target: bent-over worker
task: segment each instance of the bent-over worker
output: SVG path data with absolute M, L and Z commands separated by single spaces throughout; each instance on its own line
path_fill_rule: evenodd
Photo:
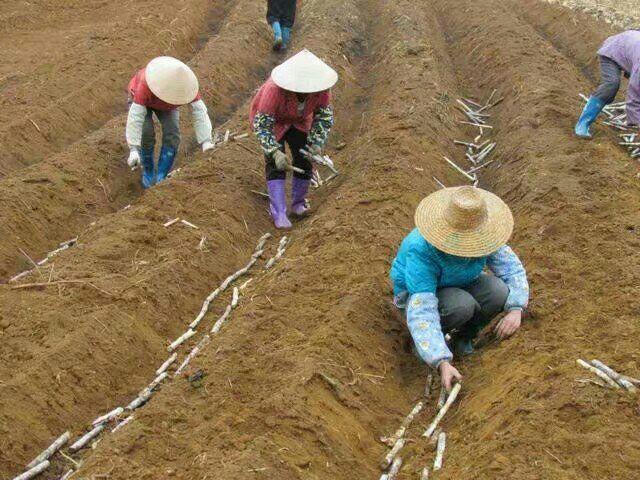
M 391 269 L 395 305 L 402 309 L 406 308 L 406 321 L 418 354 L 429 365 L 440 372 L 443 386 L 449 391 L 454 381 L 461 380 L 461 375 L 452 364 L 453 355 L 445 340 L 444 333 L 451 332 L 456 353 L 469 354 L 473 352 L 472 341 L 484 326 L 502 311 L 507 312 L 495 329 L 497 336 L 503 338 L 513 335 L 521 325 L 522 313 L 528 302 L 529 290 L 526 272 L 518 257 L 507 244 L 515 224 L 510 209 L 498 196 L 481 189 L 465 186 L 442 189 L 429 195 L 420 203 L 415 214 L 416 227 L 403 241 Z M 485 266 L 491 273 L 485 272 Z
M 128 88 L 131 103 L 126 126 L 126 137 L 130 150 L 128 165 L 133 168 L 142 164 L 142 184 L 145 189 L 165 179 L 173 166 L 180 142 L 179 106 L 190 104 L 193 118 L 193 124 L 197 140 L 204 151 L 212 149 L 212 126 L 206 106 L 200 96 L 198 80 L 192 70 L 182 62 L 172 57 L 156 57 L 145 68 L 138 71 L 129 83 Z M 162 127 L 162 144 L 156 172 L 154 162 L 155 134 L 153 115 L 158 119 Z
M 338 80 L 338 74 L 320 59 L 307 50 L 303 50 L 274 69 L 269 80 L 261 87 L 252 102 L 250 114 L 251 125 L 260 143 L 266 159 L 265 171 L 270 203 L 270 211 L 276 227 L 282 229 L 292 228 L 287 214 L 286 191 L 286 171 L 292 169 L 291 163 L 285 152 L 285 142 L 289 147 L 293 160 L 293 164 L 298 170 L 293 173 L 291 210 L 294 215 L 303 216 L 308 212 L 306 197 L 312 175 L 312 164 L 299 150 L 305 149 L 314 155 L 321 155 L 334 121 L 330 89 Z
M 620 87 L 621 75 L 624 74 L 629 80 L 626 102 L 627 121 L 629 125 L 640 125 L 640 31 L 630 30 L 610 37 L 606 40 L 598 51 L 601 74 L 601 81 L 599 86 L 589 99 L 575 127 L 575 134 L 582 138 L 591 138 L 590 127 L 604 107 L 614 101 Z

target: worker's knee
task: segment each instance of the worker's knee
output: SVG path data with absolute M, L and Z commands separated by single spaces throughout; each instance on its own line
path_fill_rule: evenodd
M 454 288 L 445 288 L 438 291 L 439 309 L 442 327 L 446 331 L 458 328 L 470 321 L 480 309 L 480 306 L 471 294 L 462 289 Z
M 482 312 L 488 319 L 492 318 L 504 309 L 509 293 L 509 289 L 505 282 L 499 278 L 493 275 L 482 275 L 480 279 L 481 283 L 481 292 L 475 298 L 479 301 Z

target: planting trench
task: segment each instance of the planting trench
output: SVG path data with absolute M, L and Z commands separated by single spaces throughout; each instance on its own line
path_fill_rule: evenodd
M 400 240 L 411 229 L 413 209 L 423 196 L 436 188 L 432 174 L 450 186 L 462 180 L 440 157 L 456 155 L 452 140 L 470 136 L 454 107 L 460 95 L 481 98 L 496 88 L 505 99 L 492 114 L 497 160 L 483 177 L 483 185 L 505 198 L 516 213 L 516 233 L 512 243 L 527 265 L 532 286 L 531 318 L 513 340 L 488 346 L 482 353 L 462 363 L 464 393 L 444 424 L 450 439 L 440 479 L 632 478 L 640 466 L 637 399 L 576 382 L 576 357 L 598 358 L 632 375 L 639 371 L 634 318 L 638 310 L 640 223 L 637 168 L 606 134 L 586 143 L 569 135 L 579 110 L 576 93 L 592 88 L 580 65 L 542 34 L 541 26 L 520 13 L 531 1 L 462 0 L 453 7 L 443 0 L 383 2 L 379 0 L 306 1 L 299 43 L 323 54 L 342 74 L 336 93 L 338 128 L 333 142 L 344 147 L 331 154 L 344 174 L 332 186 L 313 195 L 314 216 L 295 230 L 284 260 L 249 286 L 241 305 L 216 339 L 194 360 L 186 373 L 204 372 L 200 384 L 181 378 L 166 385 L 127 427 L 105 438 L 87 457 L 78 478 L 109 474 L 109 478 L 215 478 L 344 479 L 379 477 L 378 463 L 387 450 L 376 439 L 393 431 L 424 390 L 425 369 L 409 350 L 407 334 L 389 302 L 388 266 Z M 102 219 L 87 231 L 84 246 L 56 260 L 57 278 L 91 278 L 91 284 L 61 288 L 60 292 L 0 290 L 6 349 L 1 360 L 2 417 L 2 469 L 16 471 L 52 439 L 70 426 L 77 435 L 96 415 L 128 402 L 166 356 L 165 341 L 177 337 L 194 317 L 208 292 L 247 260 L 258 236 L 269 226 L 262 200 L 249 192 L 262 187 L 260 160 L 233 143 L 186 167 L 174 180 L 150 192 L 129 210 Z M 400 480 L 413 479 L 432 458 L 430 447 L 418 436 L 436 411 L 433 397 L 410 436 Z M 161 223 L 179 215 L 205 230 L 165 229 Z M 203 233 L 211 239 L 210 251 L 198 252 L 196 247 Z M 206 321 L 209 326 L 227 302 L 219 301 Z M 229 127 L 245 125 L 244 112 L 238 112 Z
M 0 279 L 7 280 L 17 273 L 32 267 L 29 257 L 37 261 L 61 242 L 77 236 L 92 222 L 131 203 L 140 195 L 139 172 L 130 172 L 126 165 L 126 146 L 124 139 L 126 114 L 115 117 L 104 126 L 65 150 L 35 165 L 0 180 L 0 200 L 4 206 L 0 216 Z M 221 5 L 230 7 L 228 15 L 224 16 L 217 35 L 207 42 L 191 62 L 200 79 L 204 97 L 216 125 L 227 119 L 248 97 L 276 60 L 275 56 L 255 56 L 256 45 L 268 50 L 268 33 L 263 20 L 263 2 L 255 0 L 241 4 L 222 2 L 211 8 L 216 12 L 222 9 Z M 183 108 L 183 154 L 197 148 L 191 140 L 190 113 L 188 108 Z M 120 95 L 121 111 L 125 106 L 125 97 Z M 122 90 L 127 85 L 125 81 L 120 86 Z M 178 166 L 184 161 L 179 158 Z

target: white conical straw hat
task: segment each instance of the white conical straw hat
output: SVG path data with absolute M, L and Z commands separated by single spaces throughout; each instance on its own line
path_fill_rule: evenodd
M 153 59 L 147 66 L 145 72 L 145 77 L 150 90 L 156 96 L 161 100 L 172 105 L 184 105 L 192 102 L 196 97 L 199 90 L 199 86 L 197 78 L 193 71 L 185 64 L 179 60 L 172 57 L 164 56 Z
M 507 243 L 513 231 L 514 223 L 512 212 L 505 202 L 491 192 L 470 186 L 440 189 L 424 199 L 417 208 L 415 215 L 415 223 L 420 233 L 428 242 L 439 250 L 452 255 L 463 257 L 479 257 L 488 256 Z
M 334 86 L 338 79 L 338 73 L 330 67 L 318 57 L 306 49 L 293 56 L 273 70 L 271 76 L 272 80 L 280 87 L 288 91 L 299 93 L 313 93 L 327 90 Z

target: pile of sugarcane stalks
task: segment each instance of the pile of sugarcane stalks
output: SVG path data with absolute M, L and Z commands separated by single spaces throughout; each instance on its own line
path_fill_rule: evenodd
M 624 389 L 631 393 L 637 393 L 637 386 L 640 385 L 640 380 L 620 374 L 602 362 L 596 359 L 587 362 L 581 359 L 577 359 L 577 364 L 589 371 L 598 377 L 598 379 L 579 379 L 578 381 L 582 383 L 592 383 L 600 386 L 604 388 L 609 388 L 617 390 Z
M 608 118 L 602 123 L 620 132 L 624 132 L 619 134 L 621 141 L 618 143 L 629 151 L 631 158 L 640 158 L 640 134 L 638 128 L 632 127 L 627 123 L 626 102 L 623 101 L 609 104 L 604 107 L 602 112 Z M 581 93 L 580 96 L 586 103 L 590 99 Z
M 430 372 L 427 379 L 427 385 L 425 391 L 425 399 L 418 402 L 411 411 L 403 420 L 400 426 L 392 436 L 380 438 L 381 442 L 390 448 L 381 462 L 379 467 L 384 471 L 379 480 L 396 480 L 403 463 L 401 452 L 407 442 L 406 435 L 408 429 L 418 415 L 423 411 L 426 399 L 430 396 L 433 376 Z M 448 397 L 443 387 L 440 397 L 447 399 L 438 400 L 438 413 L 422 436 L 436 442 L 436 452 L 433 467 L 435 472 L 442 468 L 446 443 L 446 433 L 437 430 L 438 425 L 457 398 L 461 388 L 461 383 L 456 383 Z M 421 471 L 421 480 L 429 479 L 429 465 Z
M 471 182 L 473 186 L 478 186 L 479 182 L 479 172 L 494 162 L 489 156 L 495 149 L 497 144 L 488 140 L 483 140 L 486 131 L 491 131 L 494 127 L 488 123 L 491 116 L 487 111 L 502 102 L 504 97 L 494 100 L 497 91 L 495 89 L 487 100 L 482 104 L 466 98 L 457 99 L 460 111 L 465 115 L 466 119 L 459 121 L 459 123 L 472 126 L 479 129 L 479 134 L 469 141 L 454 140 L 454 144 L 465 147 L 464 161 L 470 165 L 467 167 L 463 167 L 459 164 L 445 156 L 443 157 L 446 162 L 462 176 L 466 179 Z M 446 186 L 435 177 L 434 179 L 442 189 Z
M 260 238 L 247 265 L 226 278 L 221 285 L 208 295 L 203 304 L 201 310 L 185 332 L 168 346 L 170 355 L 155 372 L 153 380 L 125 407 L 118 407 L 96 418 L 85 432 L 69 446 L 68 453 L 76 453 L 91 445 L 94 447 L 100 441 L 99 437 L 111 427 L 110 433 L 118 431 L 134 420 L 133 412 L 147 403 L 158 389 L 162 383 L 169 379 L 169 370 L 178 358 L 178 349 L 189 339 L 197 334 L 197 328 L 208 312 L 211 302 L 230 287 L 232 283 L 247 273 L 264 253 L 266 244 L 271 235 L 267 233 Z M 60 449 L 70 440 L 70 432 L 65 432 L 27 466 L 27 470 L 13 480 L 28 480 L 37 476 L 49 468 L 51 457 L 58 452 L 73 465 L 60 479 L 68 479 L 82 463 L 77 461 Z M 173 378 L 179 377 L 195 356 L 210 342 L 213 335 L 218 334 L 224 323 L 228 321 L 231 313 L 239 304 L 241 291 L 247 286 L 252 279 L 248 279 L 241 287 L 234 287 L 229 305 L 213 326 L 186 355 L 173 374 Z M 276 254 L 267 262 L 270 267 L 284 255 L 289 239 L 285 236 L 279 242 Z

